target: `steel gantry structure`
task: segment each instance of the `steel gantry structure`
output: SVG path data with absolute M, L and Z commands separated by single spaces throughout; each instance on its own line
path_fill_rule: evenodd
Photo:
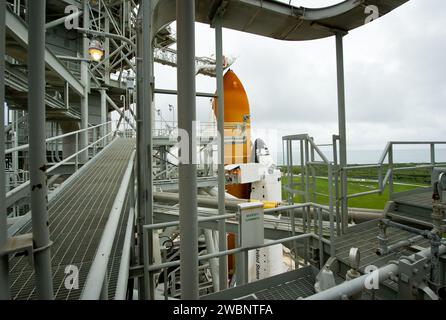
M 157 299 L 157 284 L 163 272 L 164 285 L 179 272 L 182 299 L 200 299 L 203 268 L 212 272 L 212 292 L 224 295 L 228 293 L 228 256 L 236 256 L 238 287 L 248 282 L 246 271 L 247 251 L 285 243 L 302 256 L 302 268 L 296 270 L 292 277 L 312 277 L 312 265 L 324 271 L 337 258 L 340 272 L 349 267 L 347 248 L 350 239 L 348 198 L 347 181 L 347 156 L 343 39 L 348 33 L 369 21 L 366 9 L 377 8 L 377 17 L 385 15 L 408 0 L 348 0 L 328 8 L 309 9 L 269 0 L 195 0 L 38 1 L 0 0 L 0 51 L 5 57 L 0 63 L 0 98 L 6 101 L 9 113 L 13 116 L 0 136 L 0 157 L 11 156 L 12 168 L 29 173 L 29 178 L 6 186 L 5 171 L 0 169 L 0 299 L 40 298 L 131 299 L 136 292 L 139 299 Z M 308 135 L 287 136 L 288 165 L 292 169 L 292 141 L 301 141 L 302 168 L 310 170 L 316 153 L 323 159 L 319 164 L 327 166 L 330 189 L 330 206 L 317 204 L 307 185 L 302 184 L 303 203 L 286 205 L 270 209 L 238 199 L 227 199 L 225 191 L 224 134 L 196 140 L 196 97 L 210 97 L 216 100 L 217 132 L 224 133 L 224 84 L 223 27 L 286 41 L 297 41 L 334 37 L 336 48 L 339 132 L 333 137 L 334 163 L 327 158 Z M 178 164 L 170 163 L 167 158 L 170 135 L 179 136 L 170 131 L 166 136 L 155 130 L 155 106 L 157 94 L 177 94 L 178 130 L 186 134 L 188 148 L 183 150 Z M 437 238 L 443 224 L 436 214 L 436 228 L 404 243 L 431 243 L 431 249 L 390 264 L 392 254 L 379 259 L 385 274 L 380 281 L 389 281 L 389 272 L 402 274 L 421 261 L 431 258 L 433 269 L 438 270 L 445 243 Z M 242 245 L 228 250 L 226 233 L 240 233 L 241 217 L 250 210 L 258 210 L 262 215 L 262 234 L 272 241 L 254 245 Z M 215 31 L 215 59 L 195 57 L 195 22 L 208 23 Z M 380 233 L 380 252 L 388 253 L 387 239 L 391 236 L 402 240 L 415 230 L 384 218 L 379 226 L 370 224 L 370 230 Z M 214 145 L 219 146 L 217 167 L 201 177 L 196 162 L 196 147 Z M 156 87 L 154 65 L 155 61 L 177 68 L 177 91 Z M 358 295 L 362 287 L 360 277 L 311 297 L 332 299 Z M 180 235 L 176 260 L 160 259 L 160 253 L 169 251 L 161 245 L 158 230 L 166 232 L 171 227 Z M 392 152 L 393 142 L 377 167 L 381 170 L 387 156 L 389 170 L 385 177 L 380 176 L 378 192 L 382 192 L 386 183 L 392 184 L 393 165 Z M 195 84 L 197 74 L 215 77 L 216 93 L 198 93 Z M 210 187 L 218 187 L 215 199 L 198 194 Z M 444 142 L 426 142 L 433 148 L 431 168 L 436 167 L 435 146 Z M 405 215 L 389 205 L 385 217 Z M 205 229 L 206 254 L 201 248 L 200 229 Z M 357 274 L 363 266 L 352 264 L 350 274 Z M 381 219 L 381 214 L 363 213 L 362 217 Z M 157 188 L 172 189 L 179 193 L 157 192 Z M 176 36 L 168 26 L 176 21 Z M 117 112 L 119 120 L 110 119 L 112 110 Z M 263 282 L 259 280 L 258 285 L 243 287 L 257 290 Z M 68 283 L 72 270 L 78 279 Z M 428 288 L 422 287 L 423 293 L 433 297 Z M 430 219 L 422 212 L 424 223 L 430 224 Z M 28 253 L 30 263 L 18 254 Z M 3 108 L 0 112 L 0 121 L 5 124 Z M 432 279 L 435 286 L 444 280 Z M 287 215 L 273 219 L 267 215 Z M 442 211 L 437 202 L 434 210 Z M 386 233 L 386 227 L 397 229 Z

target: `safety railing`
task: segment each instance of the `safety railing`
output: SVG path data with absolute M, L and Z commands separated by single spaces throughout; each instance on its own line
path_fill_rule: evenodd
M 334 184 L 335 180 L 333 176 L 333 164 L 309 135 L 304 134 L 285 136 L 282 138 L 283 156 L 287 157 L 285 162 L 287 170 L 286 175 L 288 180 L 285 189 L 288 193 L 288 203 L 294 203 L 294 195 L 301 195 L 301 202 L 311 203 L 317 203 L 317 196 L 328 197 L 328 210 L 330 222 L 330 237 L 334 239 L 335 225 L 336 222 L 336 230 L 339 235 L 340 225 L 340 218 L 337 214 L 335 218 L 334 205 L 335 189 Z M 298 142 L 300 149 L 300 190 L 294 189 L 294 177 L 293 170 L 294 166 L 293 153 L 293 142 Z M 318 166 L 322 166 L 327 168 L 328 182 L 328 193 L 319 192 L 317 187 L 315 169 Z M 308 213 L 308 221 L 304 224 L 305 230 L 311 225 L 310 214 Z M 321 159 L 316 161 L 316 154 Z M 284 149 L 286 144 L 286 153 Z M 315 217 L 313 222 L 317 220 Z
M 377 189 L 372 190 L 365 192 L 350 194 L 346 196 L 348 199 L 373 194 L 382 194 L 386 187 L 388 187 L 389 199 L 391 199 L 394 193 L 394 173 L 399 171 L 419 169 L 432 169 L 437 166 L 445 165 L 445 162 L 436 162 L 437 156 L 436 149 L 435 147 L 439 145 L 446 145 L 446 142 L 438 141 L 394 141 L 388 143 L 385 148 L 377 164 L 354 166 L 348 166 L 341 169 L 349 171 L 361 169 L 371 169 L 376 168 L 378 172 L 378 185 Z M 413 146 L 426 145 L 430 147 L 430 164 L 424 164 L 405 166 L 395 166 L 394 157 L 395 150 L 394 147 L 398 145 L 411 145 Z
M 111 137 L 114 132 L 112 128 L 112 123 L 115 121 L 110 121 L 105 123 L 90 127 L 89 128 L 75 131 L 46 139 L 47 150 L 51 150 L 53 142 L 68 138 L 72 138 L 75 145 L 74 153 L 60 161 L 49 165 L 46 169 L 46 174 L 49 174 L 53 172 L 58 168 L 69 163 L 69 162 L 74 160 L 74 167 L 75 173 L 79 168 L 80 163 L 79 159 L 82 154 L 88 153 L 91 148 L 94 157 L 99 146 L 103 148 L 112 141 Z M 6 193 L 6 206 L 8 207 L 14 203 L 16 195 L 25 191 L 29 187 L 30 181 L 28 180 Z M 82 148 L 79 145 L 79 139 L 82 134 L 91 134 L 91 138 L 92 142 L 86 146 Z M 29 149 L 29 144 L 27 144 L 5 150 L 5 154 L 12 154 L 21 151 L 25 151 Z M 96 133 L 99 129 L 102 134 Z M 88 160 L 88 154 L 87 156 L 87 162 Z
M 204 261 L 224 256 L 246 253 L 249 251 L 286 243 L 292 243 L 298 241 L 305 241 L 312 239 L 319 242 L 319 259 L 320 267 L 324 266 L 324 245 L 330 246 L 330 255 L 334 256 L 335 251 L 334 234 L 332 231 L 330 234 L 330 240 L 325 238 L 323 232 L 323 215 L 332 215 L 332 210 L 325 206 L 309 202 L 305 203 L 296 204 L 274 208 L 264 210 L 264 214 L 274 214 L 288 212 L 293 216 L 297 210 L 302 210 L 304 214 L 311 211 L 315 213 L 313 233 L 308 231 L 297 235 L 293 233 L 292 236 L 272 241 L 266 242 L 260 245 L 243 247 L 237 247 L 229 250 L 213 252 L 198 256 L 198 262 Z M 180 266 L 180 260 L 170 261 L 158 264 L 149 264 L 149 257 L 145 257 L 144 264 L 144 273 L 153 276 L 156 272 L 165 271 L 172 268 L 176 268 Z M 168 222 L 152 224 L 143 226 L 144 242 L 144 247 L 149 247 L 148 240 L 151 237 L 154 230 L 159 230 L 171 227 L 179 226 L 179 221 Z M 235 212 L 222 215 L 215 215 L 203 217 L 199 217 L 197 221 L 199 225 L 208 222 L 217 222 L 222 220 L 226 222 L 235 222 L 232 220 L 238 216 Z M 133 268 L 134 273 L 143 266 Z M 307 256 L 304 260 L 307 264 L 309 260 Z M 296 225 L 291 225 L 292 232 Z M 330 225 L 333 227 L 333 220 Z

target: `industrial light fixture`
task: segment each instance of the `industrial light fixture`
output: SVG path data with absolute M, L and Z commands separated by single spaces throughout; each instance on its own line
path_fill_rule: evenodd
M 96 39 L 92 39 L 90 42 L 90 46 L 88 52 L 92 60 L 97 62 L 101 61 L 104 55 L 104 50 L 101 41 L 100 41 Z

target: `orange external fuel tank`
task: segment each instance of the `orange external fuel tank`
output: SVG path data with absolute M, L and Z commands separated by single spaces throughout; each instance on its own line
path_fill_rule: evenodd
M 250 113 L 248 98 L 242 83 L 235 73 L 230 68 L 225 74 L 223 79 L 224 89 L 224 115 L 225 157 L 225 165 L 237 163 L 246 163 L 250 161 L 251 155 Z M 240 185 L 227 185 L 227 192 L 238 198 L 245 199 L 250 199 L 250 184 L 242 184 Z M 217 109 L 215 98 L 212 105 L 215 116 L 217 117 Z
M 251 157 L 250 109 L 248 99 L 246 92 L 240 80 L 230 68 L 225 74 L 223 78 L 224 90 L 224 130 L 225 144 L 224 149 L 225 155 L 224 160 L 225 164 L 246 163 L 250 161 Z M 250 199 L 251 184 L 238 184 L 236 185 L 230 185 L 226 186 L 226 191 L 230 194 L 241 199 Z M 232 254 L 228 258 L 228 265 L 229 275 L 232 276 L 235 271 L 235 261 Z M 228 249 L 235 248 L 236 243 L 234 234 L 228 234 Z M 214 99 L 212 105 L 216 119 L 218 114 L 216 99 Z

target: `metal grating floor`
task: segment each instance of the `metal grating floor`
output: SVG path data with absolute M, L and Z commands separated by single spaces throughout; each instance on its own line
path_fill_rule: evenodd
M 262 290 L 254 293 L 255 297 L 259 300 L 295 300 L 300 297 L 304 298 L 315 294 L 314 284 L 315 282 L 315 278 L 312 272 L 308 272 L 307 274 L 302 275 L 296 279 L 279 285 L 273 286 L 267 289 Z
M 53 243 L 51 250 L 54 295 L 56 299 L 78 299 L 80 295 L 104 228 L 135 144 L 134 139 L 118 139 L 103 151 L 93 163 L 55 198 L 49 205 L 49 218 L 51 239 Z M 36 299 L 34 273 L 26 257 L 15 257 L 10 260 L 11 294 L 14 299 Z M 114 292 L 127 219 L 127 214 L 122 214 L 109 263 L 109 293 Z M 65 288 L 65 268 L 70 265 L 75 265 L 79 270 L 79 289 L 69 290 Z M 26 233 L 31 232 L 31 221 L 19 232 Z
M 379 232 L 378 225 L 378 220 L 373 220 L 368 222 L 362 223 L 350 229 L 348 233 L 336 239 L 336 257 L 342 262 L 349 265 L 349 253 L 351 248 L 354 247 L 359 248 L 361 260 L 360 261 L 360 270 L 363 271 L 366 266 L 373 265 L 381 267 L 387 264 L 390 260 L 394 260 L 403 255 L 412 254 L 412 252 L 402 249 L 390 254 L 384 256 L 380 256 L 375 253 L 378 247 L 378 241 L 377 237 Z M 406 231 L 393 228 L 388 228 L 387 233 L 389 240 L 389 244 L 393 244 L 399 241 L 408 239 L 414 236 L 414 235 Z M 428 247 L 429 245 L 428 240 L 422 239 L 414 244 L 424 247 Z
M 395 194 L 393 200 L 400 203 L 404 203 L 410 205 L 421 207 L 429 209 L 432 209 L 432 190 L 427 190 L 429 191 L 423 191 L 423 192 L 407 194 L 405 193 L 398 195 L 398 193 Z

